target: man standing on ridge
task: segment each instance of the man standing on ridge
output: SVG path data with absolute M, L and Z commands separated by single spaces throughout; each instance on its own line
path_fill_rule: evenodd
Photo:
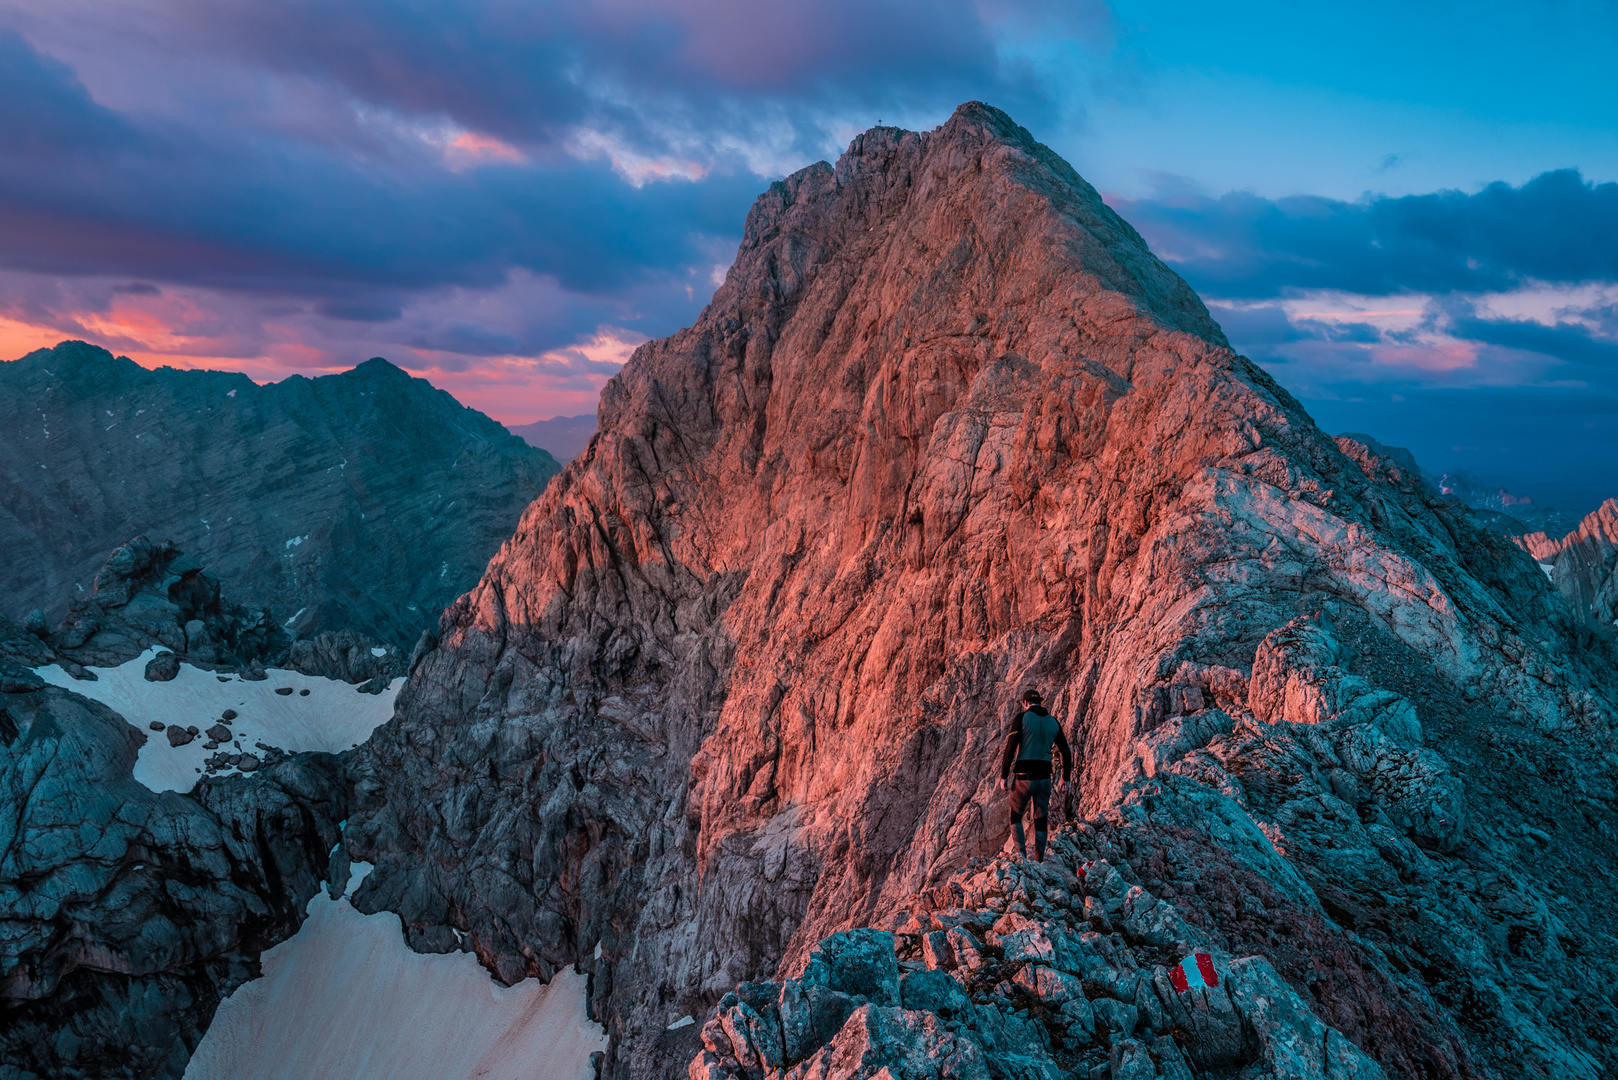
M 1042 863 L 1047 843 L 1049 802 L 1052 790 L 1052 748 L 1061 754 L 1061 776 L 1058 788 L 1065 788 L 1073 759 L 1072 751 L 1058 721 L 1043 707 L 1041 694 L 1030 688 L 1023 696 L 1023 708 L 1015 718 L 1007 735 L 1001 757 L 1000 787 L 1010 791 L 1012 831 L 1019 855 L 1027 856 L 1022 817 L 1030 801 L 1034 807 L 1035 859 Z

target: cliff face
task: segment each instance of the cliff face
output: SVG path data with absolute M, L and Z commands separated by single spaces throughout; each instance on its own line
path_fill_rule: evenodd
M 810 166 L 759 197 L 728 278 L 693 328 L 643 346 L 603 395 L 599 438 L 527 512 L 476 588 L 446 611 L 435 646 L 418 651 L 397 717 L 358 752 L 349 855 L 376 863 L 356 904 L 400 913 L 417 948 L 471 947 L 505 980 L 579 961 L 594 969 L 594 1006 L 612 1030 L 615 1076 L 676 1074 L 699 1048 L 693 1029 L 661 1030 L 684 1013 L 699 1015 L 741 980 L 795 973 L 829 931 L 884 922 L 897 904 L 1001 846 L 1007 822 L 993 767 L 1013 696 L 1036 683 L 1082 753 L 1082 781 L 1059 815 L 1108 823 L 1128 874 L 1179 894 L 1186 918 L 1232 955 L 1262 954 L 1324 1019 L 1398 1076 L 1595 1075 L 1607 1005 L 1574 1009 L 1554 988 L 1573 962 L 1610 968 L 1611 915 L 1577 899 L 1603 881 L 1612 794 L 1611 656 L 1578 652 L 1567 613 L 1534 563 L 1396 463 L 1319 431 L 1297 403 L 1229 345 L 1194 294 L 1068 165 L 996 110 L 973 103 L 931 134 L 873 128 L 836 163 Z
M 548 455 L 523 443 L 493 421 L 379 358 L 340 374 L 311 380 L 298 376 L 262 387 L 240 374 L 169 369 L 150 371 L 83 342 L 67 342 L 0 366 L 0 553 L 0 594 L 13 618 L 39 607 L 55 625 L 65 600 L 85 599 L 108 552 L 140 533 L 173 541 L 227 581 L 239 602 L 273 610 L 279 621 L 305 636 L 348 629 L 408 649 L 444 606 L 474 583 L 487 560 L 558 467 Z
M 1574 611 L 1598 625 L 1609 628 L 1618 626 L 1618 500 L 1610 499 L 1581 521 L 1579 526 L 1559 539 L 1553 539 L 1544 532 L 1534 532 L 1513 539 L 1543 566 L 1549 567 L 1552 581 Z

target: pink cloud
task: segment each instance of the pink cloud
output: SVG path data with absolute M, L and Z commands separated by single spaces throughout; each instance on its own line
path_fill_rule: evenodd
M 156 287 L 83 279 L 45 279 L 13 274 L 0 281 L 0 357 L 11 359 L 69 338 L 87 340 L 149 367 L 167 366 L 239 371 L 259 382 L 279 381 L 294 373 L 313 377 L 347 369 L 373 356 L 382 356 L 498 420 L 516 424 L 554 416 L 594 412 L 601 388 L 646 336 L 608 322 L 557 348 L 531 348 L 537 327 L 571 302 L 552 280 L 533 275 L 514 275 L 505 286 L 484 290 L 450 289 L 427 293 L 402 306 L 397 317 L 371 323 L 327 316 L 310 302 L 189 287 Z

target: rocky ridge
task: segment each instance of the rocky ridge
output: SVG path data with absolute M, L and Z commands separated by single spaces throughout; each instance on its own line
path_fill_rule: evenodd
M 280 667 L 363 685 L 365 692 L 379 692 L 404 670 L 405 658 L 398 650 L 349 630 L 324 632 L 305 639 L 281 625 L 267 608 L 245 606 L 225 599 L 219 579 L 198 561 L 168 541 L 157 543 L 139 535 L 111 552 L 93 580 L 89 596 L 71 601 L 61 624 L 52 630 L 36 608 L 25 629 L 45 647 L 47 658 L 79 678 L 93 678 L 86 666 L 111 667 L 126 663 L 154 646 L 165 650 L 148 666 L 148 679 L 171 679 L 180 661 L 212 670 L 241 672 L 246 679 L 263 679 L 266 667 Z
M 1513 539 L 1541 565 L 1549 567 L 1551 579 L 1573 610 L 1588 618 L 1595 624 L 1609 630 L 1618 625 L 1618 499 L 1610 499 L 1581 521 L 1578 528 L 1555 540 L 1543 532 L 1533 532 Z
M 700 1034 L 702 1049 L 687 1068 L 690 1080 L 848 1080 L 878 1076 L 882 1069 L 917 1080 L 941 1078 L 1108 1076 L 1122 1080 L 1251 1075 L 1381 1079 L 1383 1070 L 1355 1044 L 1324 1024 L 1263 956 L 1233 958 L 1165 901 L 1098 856 L 1113 844 L 1108 828 L 1069 824 L 1056 832 L 1045 863 L 1016 859 L 976 860 L 939 887 L 892 913 L 889 931 L 847 930 L 820 941 L 799 975 L 779 983 L 747 983 L 723 998 Z M 1201 953 L 1207 968 L 1176 984 L 1173 971 Z
M 20 687 L 12 682 L 0 696 L 0 784 L 9 810 L 0 830 L 0 1076 L 10 1080 L 83 1077 L 179 1077 L 221 999 L 256 973 L 260 952 L 295 932 L 321 879 L 348 808 L 342 764 L 330 755 L 298 754 L 262 769 L 252 777 L 204 778 L 192 794 L 154 793 L 129 777 L 137 750 L 148 736 L 100 704 L 54 687 Z
M 36 607 L 56 622 L 66 599 L 84 599 L 106 553 L 137 534 L 167 538 L 208 565 L 245 605 L 274 609 L 282 624 L 306 637 L 347 629 L 407 650 L 450 601 L 475 583 L 488 559 L 559 466 L 545 452 L 528 446 L 497 423 L 379 358 L 339 374 L 312 379 L 296 376 L 262 387 L 239 373 L 145 368 L 84 342 L 66 342 L 0 365 L 0 421 L 9 435 L 0 445 L 0 586 L 15 618 Z
M 1352 438 L 1330 439 L 1265 372 L 1233 352 L 1197 297 L 1067 164 L 994 109 L 971 103 L 930 134 L 878 127 L 856 138 L 837 165 L 816 164 L 770 187 L 751 210 L 736 264 L 694 327 L 642 347 L 603 393 L 600 435 L 529 510 L 484 577 L 415 652 L 397 716 L 359 750 L 347 855 L 376 864 L 354 903 L 398 912 L 417 949 L 469 948 L 507 982 L 577 962 L 592 971 L 593 1008 L 614 1036 L 606 1068 L 616 1078 L 677 1075 L 701 1049 L 695 1027 L 665 1030 L 681 1014 L 710 1016 L 739 984 L 800 978 L 830 934 L 873 924 L 1002 846 L 1007 821 L 991 768 L 1010 698 L 1035 681 L 1083 755 L 1079 793 L 1055 813 L 1106 832 L 1108 865 L 1173 906 L 1223 957 L 1258 957 L 1296 997 L 1300 1030 L 1335 1031 L 1390 1077 L 1598 1076 L 1613 1067 L 1615 932 L 1608 904 L 1615 770 L 1613 653 L 1588 635 L 1533 562 L 1405 465 Z M 903 1024 L 916 1045 L 943 1045 L 936 1024 L 866 1011 L 860 1025 Z M 1244 1034 L 1244 1076 L 1290 1075 Z M 879 1070 L 827 1062 L 826 1075 L 875 1075 Z M 836 1044 L 854 1017 L 817 1029 Z M 1168 961 L 1145 950 L 1133 970 Z

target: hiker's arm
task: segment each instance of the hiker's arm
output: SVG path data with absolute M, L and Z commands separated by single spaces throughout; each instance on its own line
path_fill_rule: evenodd
M 1062 758 L 1061 774 L 1063 785 L 1068 782 L 1073 759 L 1073 752 L 1059 722 L 1058 723 L 1055 736 L 1055 745 Z
M 1003 782 L 1008 777 L 1019 746 L 1022 729 L 1022 715 L 1020 711 L 1013 722 L 1004 742 L 1001 758 L 1000 777 Z

